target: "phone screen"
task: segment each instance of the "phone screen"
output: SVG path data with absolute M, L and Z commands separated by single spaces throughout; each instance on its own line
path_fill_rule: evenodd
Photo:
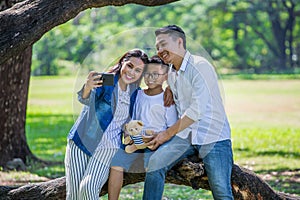
M 113 86 L 114 84 L 114 74 L 110 73 L 104 73 L 102 74 L 103 86 Z

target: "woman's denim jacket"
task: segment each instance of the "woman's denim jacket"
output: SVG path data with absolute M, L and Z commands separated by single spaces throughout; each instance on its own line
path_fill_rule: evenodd
M 69 133 L 68 138 L 69 139 L 73 140 L 76 145 L 85 153 L 90 156 L 91 156 L 97 147 L 106 129 L 112 121 L 118 99 L 118 81 L 119 75 L 115 75 L 114 82 L 114 86 L 103 86 L 92 90 L 90 96 L 85 99 L 82 98 L 83 88 L 78 92 L 78 99 L 84 106 L 78 118 Z M 138 89 L 140 89 L 136 83 L 128 85 L 130 92 L 130 107 L 128 121 L 132 115 L 133 109 Z

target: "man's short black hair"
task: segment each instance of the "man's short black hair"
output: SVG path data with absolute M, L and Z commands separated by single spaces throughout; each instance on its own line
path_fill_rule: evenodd
M 155 35 L 157 36 L 161 34 L 169 34 L 172 36 L 170 37 L 178 38 L 182 38 L 183 40 L 183 45 L 186 50 L 186 40 L 185 33 L 179 26 L 175 25 L 168 25 L 163 27 L 162 27 L 158 29 L 155 31 Z
M 171 32 L 176 31 L 180 33 L 185 35 L 184 31 L 178 26 L 176 25 L 169 25 L 162 27 L 156 30 L 155 33 L 157 35 Z

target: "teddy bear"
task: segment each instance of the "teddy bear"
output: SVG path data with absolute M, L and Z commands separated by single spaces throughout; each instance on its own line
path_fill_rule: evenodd
M 142 121 L 140 120 L 132 120 L 125 124 L 124 129 L 125 129 L 124 142 L 122 142 L 126 145 L 125 150 L 125 152 L 130 153 L 132 153 L 139 149 L 151 148 L 151 146 L 147 146 L 145 143 L 145 142 L 149 142 L 153 137 L 154 132 L 151 130 L 146 130 L 144 135 L 143 133 L 142 135 L 144 125 Z

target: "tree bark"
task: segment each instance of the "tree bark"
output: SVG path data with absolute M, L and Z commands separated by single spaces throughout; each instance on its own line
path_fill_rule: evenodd
M 0 111 L 0 153 L 1 157 L 0 162 L 0 166 L 5 166 L 6 163 L 14 158 L 20 158 L 24 161 L 26 161 L 26 157 L 33 156 L 27 144 L 25 133 L 25 123 L 27 102 L 29 81 L 30 77 L 30 67 L 31 63 L 32 47 L 28 47 L 26 50 L 18 55 L 13 57 L 0 65 Z
M 24 161 L 26 161 L 26 157 L 34 157 L 27 144 L 25 133 L 25 123 L 29 82 L 32 51 L 32 46 L 28 46 L 25 50 L 2 63 L 0 63 L 0 111 L 0 136 L 2 139 L 0 142 L 0 156 L 1 154 L 0 166 L 6 167 L 6 163 L 16 158 L 20 158 Z M 17 2 L 13 0 L 7 0 L 5 1 L 0 1 L 1 6 L 1 10 L 7 9 Z
M 252 172 L 235 164 L 232 173 L 232 184 L 234 199 L 243 200 L 251 200 L 257 199 L 261 200 L 265 199 L 282 200 L 299 200 L 300 197 L 289 195 L 275 191 L 265 182 Z M 0 186 L 0 199 L 5 200 L 11 199 L 18 200 L 24 199 L 39 200 L 61 200 L 65 199 L 65 177 L 62 177 L 46 182 L 26 185 L 18 188 L 4 186 Z M 195 189 L 201 188 L 206 190 L 210 190 L 203 164 L 194 158 L 184 159 L 184 160 L 172 168 L 168 173 L 166 179 L 166 183 L 170 183 L 189 186 Z M 125 174 L 123 186 L 144 181 L 145 174 L 141 173 L 142 174 Z M 106 183 L 100 194 L 101 197 L 107 193 L 107 185 Z
M 292 31 L 295 25 L 295 5 L 294 1 L 286 1 L 278 2 L 280 1 L 275 2 L 269 1 L 269 5 L 267 11 L 272 27 L 273 34 L 275 39 L 275 41 L 278 47 L 278 68 L 283 71 L 287 69 L 288 67 L 292 67 L 292 59 L 291 59 L 293 54 L 292 43 L 293 42 L 292 37 L 293 33 Z M 280 18 L 280 10 L 282 6 L 283 3 L 283 9 L 285 9 L 288 16 L 285 22 L 283 23 L 280 22 L 284 20 Z M 287 53 L 286 49 L 289 49 L 289 53 Z M 287 60 L 287 55 L 290 59 L 291 60 Z
M 299 11 L 295 10 L 296 5 L 294 0 L 270 1 L 261 1 L 258 0 L 254 1 L 247 1 L 249 4 L 248 11 L 246 11 L 241 6 L 240 12 L 245 12 L 249 13 L 252 17 L 247 19 L 239 18 L 244 23 L 251 27 L 256 35 L 265 43 L 274 56 L 274 61 L 266 67 L 270 70 L 274 70 L 285 71 L 289 68 L 292 68 L 293 60 L 292 62 L 293 50 L 293 41 L 293 31 L 295 27 L 296 16 L 299 16 Z M 264 23 L 258 16 L 260 12 L 267 13 L 271 28 L 273 38 L 269 36 L 265 32 Z M 287 15 L 287 18 L 282 16 Z M 289 51 L 285 50 L 289 49 Z
M 59 25 L 64 23 L 73 18 L 83 10 L 94 7 L 102 7 L 111 5 L 120 6 L 131 3 L 139 4 L 147 6 L 154 6 L 161 5 L 173 2 L 178 0 L 147 0 L 149 1 L 141 0 L 99 0 L 50 0 L 52 1 L 44 0 L 26 0 L 16 4 L 12 7 L 1 12 L 0 13 L 0 64 L 1 64 L 14 55 L 18 54 L 28 47 L 32 45 L 42 37 L 46 32 Z
M 0 64 L 0 111 L 0 137 L 2 138 L 0 144 L 0 156 L 1 154 L 0 166 L 5 166 L 6 163 L 14 158 L 20 158 L 25 161 L 28 155 L 32 155 L 27 144 L 25 133 L 25 125 L 26 109 L 28 93 L 32 49 L 31 45 L 19 53 L 19 54 L 12 57 L 5 62 Z M 4 9 L 12 4 L 11 1 L 5 1 L 8 3 L 3 5 L 3 0 L 1 9 Z

